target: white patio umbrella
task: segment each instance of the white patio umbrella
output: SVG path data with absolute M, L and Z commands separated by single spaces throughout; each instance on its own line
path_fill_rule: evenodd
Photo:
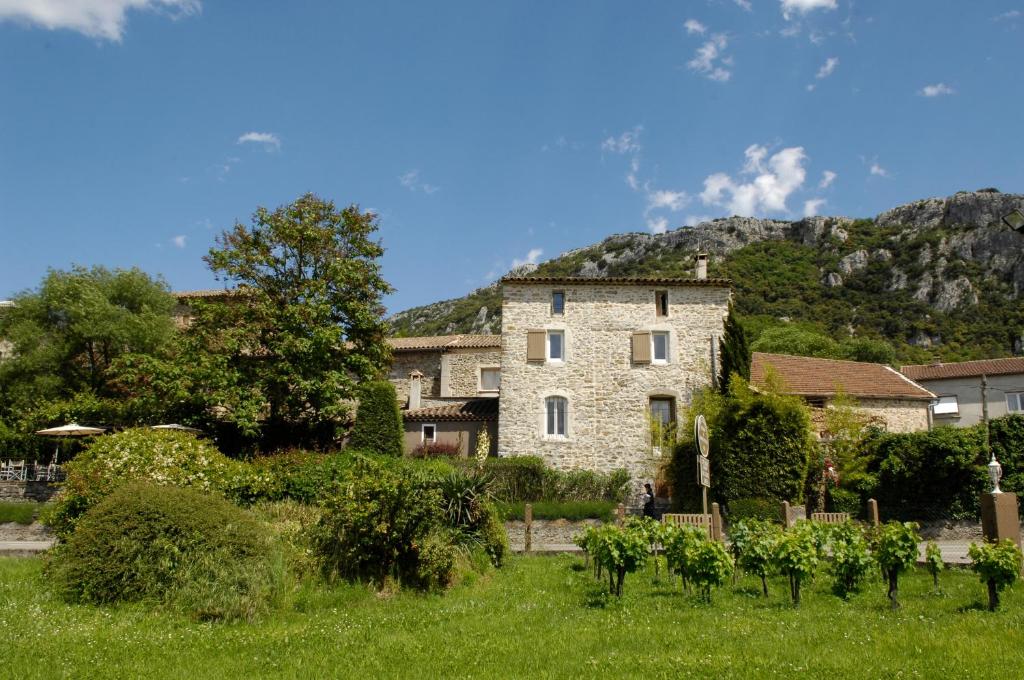
M 205 434 L 203 430 L 175 423 L 170 424 L 166 424 L 151 426 L 151 429 L 180 431 L 198 435 Z
M 72 423 L 65 425 L 36 431 L 36 435 L 55 437 L 83 437 L 103 434 L 105 430 L 101 428 L 82 426 L 76 423 Z M 59 453 L 59 443 L 53 456 L 53 463 L 57 464 Z

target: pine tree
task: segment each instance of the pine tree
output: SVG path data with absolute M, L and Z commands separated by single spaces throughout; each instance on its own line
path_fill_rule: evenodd
M 389 381 L 372 381 L 363 385 L 360 391 L 360 399 L 356 417 L 349 444 L 353 449 L 401 457 L 403 452 L 404 429 L 394 386 Z
M 719 389 L 724 394 L 728 393 L 729 382 L 732 375 L 737 374 L 745 380 L 750 380 L 751 354 L 746 335 L 743 328 L 737 319 L 733 308 L 730 302 L 728 314 L 725 322 L 724 331 L 720 354 L 721 360 L 721 370 L 719 378 Z

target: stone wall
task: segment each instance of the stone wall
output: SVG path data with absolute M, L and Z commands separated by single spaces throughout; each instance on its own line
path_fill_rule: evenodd
M 409 375 L 413 370 L 417 370 L 423 374 L 421 393 L 421 397 L 441 397 L 441 352 L 437 350 L 431 351 L 410 351 L 394 352 L 392 364 L 388 377 L 395 387 L 399 403 L 404 408 L 408 402 L 409 392 Z
M 7 501 L 30 501 L 43 502 L 47 501 L 57 493 L 58 487 L 47 482 L 39 481 L 1 481 L 0 486 L 0 500 Z
M 442 356 L 442 377 L 448 379 L 443 384 L 447 386 L 448 393 L 441 396 L 461 397 L 480 396 L 497 393 L 480 392 L 480 368 L 487 367 L 501 367 L 501 351 L 497 347 L 488 349 L 464 349 L 450 350 Z
M 591 526 L 599 526 L 604 523 L 595 519 L 575 521 L 560 519 L 558 520 L 533 520 L 531 527 L 531 549 L 535 551 L 565 550 L 578 551 L 574 543 L 574 538 Z M 518 552 L 523 550 L 525 541 L 525 521 L 506 521 L 505 526 L 511 549 Z
M 928 401 L 917 400 L 877 399 L 857 399 L 857 410 L 872 418 L 876 418 L 884 422 L 888 432 L 901 433 L 923 431 L 928 430 Z
M 505 283 L 502 328 L 502 382 L 499 421 L 498 455 L 539 455 L 551 466 L 561 469 L 588 469 L 607 472 L 617 468 L 627 468 L 636 482 L 652 478 L 657 461 L 650 444 L 649 401 L 652 396 L 674 397 L 677 413 L 690 402 L 694 390 L 710 383 L 711 374 L 710 338 L 721 336 L 731 290 L 721 286 L 668 286 L 588 284 L 556 285 Z M 632 364 L 631 342 L 633 331 L 669 331 L 669 362 L 664 365 Z M 565 330 L 565 362 L 527 362 L 527 330 Z M 568 400 L 567 437 L 549 438 L 544 431 L 545 397 L 562 396 Z M 670 316 L 662 318 L 656 315 L 655 290 L 669 290 Z M 564 290 L 566 298 L 564 316 L 550 315 L 551 291 Z

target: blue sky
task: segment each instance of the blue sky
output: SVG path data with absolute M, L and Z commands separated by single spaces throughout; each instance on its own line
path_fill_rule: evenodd
M 1024 0 L 697 0 L 665 2 L 297 2 L 189 0 L 0 0 L 0 298 L 37 285 L 48 267 L 65 268 L 73 263 L 139 267 L 164 277 L 174 290 L 216 286 L 202 259 L 217 232 L 247 218 L 259 204 L 273 208 L 311 190 L 340 204 L 357 203 L 378 213 L 385 247 L 384 274 L 398 291 L 386 301 L 392 311 L 459 295 L 493 280 L 519 261 L 540 261 L 618 232 L 665 230 L 732 213 L 795 219 L 807 213 L 870 216 L 905 201 L 990 186 L 1020 192 L 1024 183 Z

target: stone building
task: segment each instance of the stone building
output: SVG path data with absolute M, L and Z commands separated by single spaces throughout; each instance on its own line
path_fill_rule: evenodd
M 751 385 L 756 388 L 766 388 L 773 374 L 784 393 L 800 396 L 813 408 L 812 419 L 820 435 L 825 435 L 823 412 L 840 392 L 853 399 L 857 410 L 868 418 L 869 422 L 891 432 L 912 432 L 930 429 L 929 405 L 935 398 L 934 394 L 890 367 L 879 364 L 753 352 L 751 367 Z
M 503 280 L 501 352 L 501 397 L 499 401 L 498 456 L 540 455 L 553 468 L 607 471 L 625 467 L 636 481 L 652 479 L 662 453 L 652 432 L 676 423 L 680 409 L 688 404 L 694 391 L 711 383 L 715 364 L 715 344 L 722 334 L 731 292 L 729 282 L 721 279 L 508 277 Z
M 932 418 L 935 425 L 971 426 L 982 422 L 983 415 L 982 396 L 982 376 L 987 382 L 985 393 L 988 406 L 988 415 L 990 419 L 1017 413 L 1024 413 L 1024 357 L 922 365 L 908 365 L 901 368 L 903 375 L 919 383 L 938 396 L 932 407 Z

